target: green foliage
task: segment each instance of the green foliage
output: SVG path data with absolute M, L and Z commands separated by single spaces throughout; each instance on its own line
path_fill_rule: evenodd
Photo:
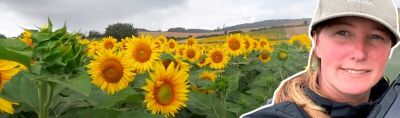
M 79 44 L 77 38 L 79 37 L 75 34 L 68 33 L 66 27 L 53 31 L 52 24 L 49 19 L 48 27 L 42 28 L 38 30 L 29 30 L 32 34 L 32 40 L 33 48 L 29 47 L 18 39 L 13 39 L 1 40 L 0 45 L 0 59 L 11 60 L 22 64 L 27 67 L 27 70 L 22 71 L 12 78 L 13 79 L 5 84 L 0 96 L 2 96 L 10 100 L 21 104 L 20 111 L 35 112 L 39 117 L 44 118 L 49 115 L 49 110 L 53 110 L 55 106 L 52 106 L 53 103 L 58 103 L 60 99 L 54 99 L 61 95 L 60 91 L 67 90 L 71 90 L 83 95 L 89 96 L 90 92 L 90 82 L 87 74 L 81 72 L 85 72 L 85 66 L 88 59 L 84 53 L 85 47 Z
M 117 23 L 107 26 L 106 30 L 104 35 L 107 36 L 111 36 L 117 39 L 118 40 L 125 39 L 123 38 L 128 37 L 137 36 L 138 34 L 137 30 L 133 27 L 133 24 L 127 23 Z

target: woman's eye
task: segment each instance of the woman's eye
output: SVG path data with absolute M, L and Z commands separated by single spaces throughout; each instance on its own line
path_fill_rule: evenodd
M 341 36 L 348 36 L 349 34 L 349 32 L 345 31 L 338 31 L 337 34 Z
M 383 40 L 385 39 L 381 36 L 377 35 L 372 35 L 368 37 L 370 38 L 368 39 L 375 39 L 379 40 Z

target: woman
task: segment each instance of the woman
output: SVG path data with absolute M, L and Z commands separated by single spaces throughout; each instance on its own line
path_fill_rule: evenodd
M 317 118 L 336 117 L 345 117 L 354 118 L 367 117 L 369 113 L 382 95 L 388 87 L 388 81 L 383 78 L 384 70 L 393 49 L 396 45 L 399 39 L 397 10 L 392 0 L 320 0 L 313 18 L 309 29 L 314 45 L 311 52 L 308 67 L 306 70 L 297 74 L 283 82 L 281 84 L 275 92 L 273 100 L 274 105 L 267 105 L 240 116 L 245 118 L 262 117 L 290 117 L 303 118 L 313 117 Z

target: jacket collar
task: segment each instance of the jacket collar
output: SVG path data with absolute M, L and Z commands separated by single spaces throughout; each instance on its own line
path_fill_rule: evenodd
M 342 103 L 333 101 L 327 98 L 320 96 L 308 88 L 306 87 L 304 90 L 311 100 L 321 107 L 325 108 L 326 112 L 332 117 L 339 118 L 351 117 L 352 118 L 361 117 L 365 117 L 368 115 L 369 111 L 371 111 L 375 104 L 378 99 L 384 94 L 386 90 L 389 86 L 387 81 L 385 79 L 381 79 L 374 87 L 372 87 L 370 95 L 370 102 L 361 104 L 356 106 L 353 106 L 347 103 Z

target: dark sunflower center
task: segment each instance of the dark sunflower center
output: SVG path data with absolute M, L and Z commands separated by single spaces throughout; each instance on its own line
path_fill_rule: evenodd
M 266 44 L 266 42 L 261 42 L 260 45 L 262 47 L 264 47 Z
M 187 49 L 187 57 L 190 59 L 194 58 L 196 54 L 196 53 L 193 49 L 189 49 L 188 51 Z
M 249 41 L 245 41 L 244 45 L 245 43 L 245 47 L 247 50 L 250 46 L 250 42 Z
M 163 38 L 161 38 L 158 40 L 162 43 L 164 43 L 164 42 Z
M 238 39 L 232 39 L 229 43 L 229 48 L 233 50 L 238 50 L 240 47 L 240 43 Z
M 172 50 L 175 46 L 175 44 L 174 43 L 170 43 L 169 46 Z
M 112 42 L 108 41 L 107 43 L 106 41 L 104 45 L 106 49 L 111 49 L 115 46 L 114 45 Z
M 135 60 L 142 63 L 146 62 L 150 59 L 152 52 L 151 48 L 148 45 L 144 44 L 139 44 L 134 51 L 133 56 Z
M 176 69 L 178 66 L 178 65 L 176 61 L 174 60 L 163 60 L 162 63 L 165 68 L 166 69 L 167 69 L 169 65 L 170 65 L 173 61 L 175 65 L 174 66 Z
M 185 49 L 183 48 L 182 47 L 179 51 L 179 55 L 183 55 Z
M 212 53 L 211 57 L 212 61 L 216 63 L 220 63 L 223 59 L 223 55 L 222 52 L 217 51 L 213 53 Z
M 121 79 L 123 75 L 123 67 L 120 62 L 121 61 L 119 61 L 115 59 L 110 59 L 106 60 L 103 64 L 102 72 L 102 76 L 106 81 L 111 83 L 115 83 L 119 82 L 120 78 Z
M 158 91 L 156 91 L 156 98 L 160 104 L 165 105 L 171 103 L 171 102 L 173 99 L 174 96 L 173 93 L 174 95 L 173 91 L 174 93 L 172 86 L 167 83 L 163 83 L 158 89 Z
M 268 59 L 269 55 L 269 53 L 265 52 L 263 53 L 261 53 L 261 58 L 265 60 Z
M 193 40 L 189 40 L 188 43 L 189 47 L 190 46 L 194 45 L 194 41 Z

